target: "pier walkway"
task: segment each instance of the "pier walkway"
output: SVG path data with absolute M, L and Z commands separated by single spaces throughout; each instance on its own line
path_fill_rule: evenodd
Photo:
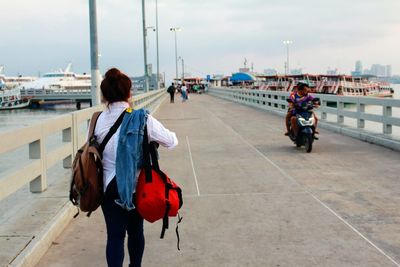
M 142 266 L 337 266 L 400 266 L 400 157 L 398 152 L 321 129 L 320 140 L 316 142 L 312 154 L 307 154 L 301 149 L 297 149 L 283 134 L 283 121 L 281 117 L 206 95 L 192 95 L 189 102 L 171 104 L 165 101 L 154 115 L 168 127 L 176 132 L 180 143 L 174 151 L 160 150 L 162 168 L 182 186 L 184 193 L 184 204 L 181 214 L 184 218 L 180 226 L 181 251 L 177 251 L 174 227 L 175 219 L 171 220 L 172 227 L 167 231 L 165 240 L 159 240 L 160 223 L 145 223 L 146 248 Z M 41 260 L 37 266 L 105 266 L 105 228 L 101 210 L 97 210 L 89 219 L 82 214 L 73 220 Z

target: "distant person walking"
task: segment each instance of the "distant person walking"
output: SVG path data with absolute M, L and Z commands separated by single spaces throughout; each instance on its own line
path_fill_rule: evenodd
M 119 117 L 123 116 L 122 124 L 111 138 L 105 147 L 102 160 L 103 166 L 103 181 L 105 194 L 101 205 L 105 220 L 107 232 L 106 259 L 109 267 L 122 267 L 124 258 L 124 243 L 126 234 L 128 234 L 127 244 L 128 248 L 130 267 L 137 267 L 141 266 L 145 243 L 143 229 L 143 219 L 135 209 L 135 196 L 137 180 L 142 164 L 141 160 L 143 157 L 142 153 L 143 133 L 146 125 L 149 142 L 154 141 L 170 149 L 175 147 L 178 143 L 175 133 L 167 129 L 144 109 L 134 110 L 130 108 L 128 100 L 131 96 L 131 79 L 117 69 L 113 68 L 107 71 L 101 85 L 101 90 L 103 98 L 106 103 L 106 108 L 98 118 L 94 132 L 98 143 L 102 142 L 112 126 Z
M 170 95 L 170 103 L 174 103 L 174 98 L 176 91 L 176 89 L 174 83 L 173 83 L 168 87 L 167 91 Z
M 188 94 L 188 90 L 186 84 L 182 84 L 181 90 L 182 102 L 184 102 L 188 99 L 188 95 L 186 94 Z

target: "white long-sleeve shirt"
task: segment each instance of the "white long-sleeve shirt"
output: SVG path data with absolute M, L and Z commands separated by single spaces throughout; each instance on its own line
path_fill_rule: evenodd
M 124 110 L 130 106 L 127 102 L 114 102 L 108 106 L 108 108 L 100 114 L 96 124 L 95 133 L 99 144 L 103 141 L 109 130 Z M 167 148 L 172 149 L 178 145 L 178 141 L 175 133 L 170 131 L 163 126 L 160 122 L 150 115 L 148 115 L 147 122 L 147 130 L 149 142 L 154 141 Z M 102 161 L 103 165 L 103 177 L 104 191 L 106 191 L 107 186 L 115 176 L 116 172 L 115 168 L 116 154 L 120 128 L 118 129 L 108 142 L 103 152 L 103 157 Z M 139 175 L 140 171 L 136 174 Z

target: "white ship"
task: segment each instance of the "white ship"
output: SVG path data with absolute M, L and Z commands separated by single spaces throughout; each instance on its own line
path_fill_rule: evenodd
M 88 74 L 82 74 L 82 75 L 71 72 L 71 64 L 69 64 L 65 70 L 60 69 L 59 71 L 50 72 L 45 74 L 41 77 L 34 81 L 21 84 L 21 85 L 17 88 L 21 90 L 21 94 L 27 97 L 32 96 L 38 93 L 50 93 L 53 91 L 62 91 L 66 90 L 79 91 L 89 91 L 91 87 L 91 76 Z
M 30 82 L 31 82 L 37 79 L 36 77 L 24 76 L 21 75 L 17 76 L 7 76 L 3 73 L 4 69 L 4 66 L 0 66 L 0 80 L 2 81 L 3 85 L 9 89 L 14 88 L 23 84 L 23 83 Z

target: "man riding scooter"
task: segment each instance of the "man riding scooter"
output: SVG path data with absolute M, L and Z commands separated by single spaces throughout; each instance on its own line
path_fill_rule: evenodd
M 309 102 L 314 102 L 315 98 L 312 96 L 308 94 L 309 90 L 308 84 L 301 82 L 300 81 L 297 85 L 297 90 L 291 93 L 288 100 L 289 104 L 289 106 L 287 114 L 285 119 L 285 123 L 287 131 L 285 134 L 287 136 L 289 135 L 290 127 L 291 126 L 293 130 L 293 134 L 296 135 L 298 134 L 298 126 L 296 120 L 296 107 L 300 107 L 305 104 Z M 318 119 L 314 112 L 315 124 L 315 134 L 319 134 L 320 133 L 317 131 L 317 127 Z M 314 136 L 315 139 L 319 139 L 318 138 Z

